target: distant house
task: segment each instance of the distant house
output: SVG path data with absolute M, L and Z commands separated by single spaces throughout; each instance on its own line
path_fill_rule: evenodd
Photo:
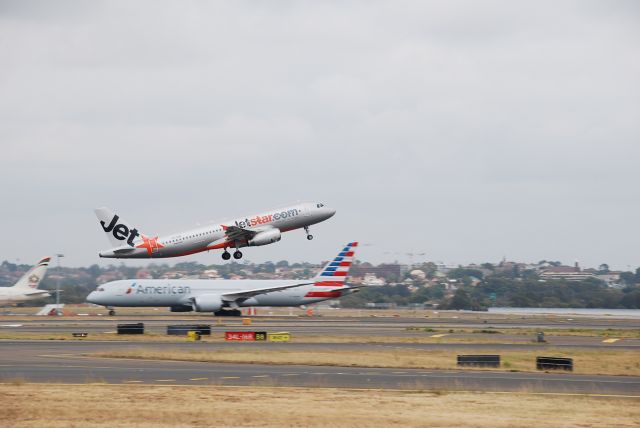
M 136 275 L 136 279 L 149 279 L 153 278 L 153 277 L 150 271 L 146 269 L 141 269 L 137 271 Z
M 569 281 L 579 281 L 591 278 L 595 278 L 595 275 L 591 272 L 586 271 L 582 271 L 577 263 L 575 266 L 554 266 L 546 267 L 540 274 L 540 279 L 544 280 L 563 279 Z
M 366 286 L 383 286 L 387 283 L 386 282 L 383 278 L 378 278 L 375 274 L 371 273 L 367 273 L 366 275 L 365 273 L 363 280 L 362 279 L 362 284 Z
M 602 274 L 596 274 L 595 277 L 600 280 L 607 284 L 607 286 L 611 287 L 615 287 L 619 286 L 620 282 L 620 276 L 621 272 L 617 271 L 609 271 L 608 273 Z
M 214 269 L 208 269 L 204 271 L 203 271 L 199 278 L 209 279 L 213 279 L 220 278 L 220 276 L 218 270 Z

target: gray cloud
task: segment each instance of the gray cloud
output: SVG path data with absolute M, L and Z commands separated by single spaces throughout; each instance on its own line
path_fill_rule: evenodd
M 640 211 L 637 168 L 640 107 L 638 38 L 639 9 L 636 2 L 539 2 L 532 4 L 505 1 L 403 2 L 135 2 L 48 2 L 0 1 L 0 165 L 2 216 L 0 258 L 27 262 L 47 252 L 65 251 L 72 265 L 96 263 L 96 251 L 109 246 L 98 232 L 91 208 L 108 204 L 152 233 L 168 233 L 208 220 L 242 214 L 301 199 L 323 200 L 339 209 L 335 218 L 317 227 L 317 240 L 308 244 L 300 233 L 287 234 L 281 244 L 245 252 L 251 260 L 326 259 L 342 241 L 358 239 L 374 245 L 362 248 L 363 257 L 377 262 L 391 257 L 384 252 L 426 251 L 430 259 L 453 262 L 557 259 L 621 267 L 640 265 L 635 245 Z M 188 259 L 219 262 L 217 253 Z

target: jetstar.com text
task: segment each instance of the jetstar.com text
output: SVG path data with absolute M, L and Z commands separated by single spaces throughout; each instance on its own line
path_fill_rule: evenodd
M 299 215 L 299 209 L 289 209 L 289 210 L 261 216 L 257 216 L 250 219 L 246 219 L 242 221 L 235 221 L 236 226 L 241 228 L 252 227 L 272 222 L 297 216 Z

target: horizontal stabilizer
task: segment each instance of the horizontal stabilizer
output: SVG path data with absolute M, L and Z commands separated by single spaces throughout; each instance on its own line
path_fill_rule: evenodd
M 25 292 L 24 295 L 29 296 L 34 296 L 43 295 L 41 296 L 49 295 L 49 290 L 32 290 L 34 291 Z
M 137 249 L 133 248 L 119 248 L 121 249 L 116 249 L 112 251 L 116 254 L 126 254 L 134 252 Z

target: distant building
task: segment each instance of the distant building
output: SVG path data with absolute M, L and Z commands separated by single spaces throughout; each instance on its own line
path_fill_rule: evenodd
M 619 285 L 620 281 L 620 276 L 621 272 L 617 271 L 610 271 L 610 272 L 603 274 L 596 274 L 595 277 L 600 280 L 604 282 L 609 287 L 615 287 Z
M 410 272 L 410 276 L 414 279 L 419 281 L 423 281 L 426 279 L 426 275 L 424 271 L 417 269 L 415 269 Z
M 383 278 L 379 278 L 374 274 L 370 273 L 366 273 L 362 281 L 362 285 L 369 286 L 383 286 L 387 283 L 386 282 Z
M 364 277 L 368 274 L 372 274 L 379 278 L 383 278 L 387 280 L 398 280 L 402 278 L 403 268 L 400 264 L 383 264 L 376 266 L 372 266 L 368 264 L 364 265 L 352 265 L 350 270 L 349 275 L 353 277 Z
M 179 279 L 187 277 L 189 273 L 185 271 L 174 270 L 176 271 L 168 271 L 162 275 L 162 279 Z
M 559 279 L 563 279 L 569 281 L 579 281 L 584 280 L 590 278 L 595 278 L 595 275 L 591 272 L 586 271 L 582 271 L 577 262 L 574 266 L 554 266 L 546 267 L 540 274 L 540 279 L 546 280 Z
M 141 269 L 137 271 L 136 275 L 136 279 L 149 279 L 153 278 L 151 273 L 149 270 L 145 269 Z
M 204 271 L 203 271 L 199 278 L 209 279 L 213 279 L 220 278 L 220 276 L 218 270 L 214 269 L 208 269 Z

